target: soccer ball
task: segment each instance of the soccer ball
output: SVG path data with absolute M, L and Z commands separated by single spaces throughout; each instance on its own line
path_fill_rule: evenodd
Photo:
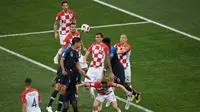
M 81 29 L 82 32 L 89 32 L 90 30 L 90 26 L 86 24 L 82 24 Z

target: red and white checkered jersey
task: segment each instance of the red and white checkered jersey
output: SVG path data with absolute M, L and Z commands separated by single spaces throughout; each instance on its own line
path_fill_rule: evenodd
M 130 62 L 131 47 L 130 45 L 126 43 L 123 45 L 120 44 L 120 43 L 116 43 L 118 44 L 114 44 L 116 45 L 114 46 L 116 50 L 116 51 L 121 50 L 125 50 L 126 48 L 127 52 L 123 54 L 118 54 L 118 58 L 120 62 L 121 62 L 125 69 L 129 66 Z
M 104 63 L 105 57 L 109 56 L 109 50 L 108 46 L 103 43 L 100 44 L 94 43 L 89 47 L 88 51 L 91 52 L 92 52 L 92 60 L 90 66 L 90 67 L 94 67 L 98 68 L 99 67 L 103 67 L 104 65 Z
M 116 83 L 110 82 L 108 86 L 110 87 L 107 88 L 103 87 L 103 84 L 100 82 L 90 82 L 90 87 L 95 87 L 98 93 L 104 95 L 109 95 L 112 91 L 113 93 L 113 89 L 111 87 L 115 87 L 118 85 Z
M 69 27 L 75 17 L 75 13 L 71 10 L 68 10 L 68 13 L 65 13 L 63 9 L 62 11 L 57 14 L 56 18 L 56 22 L 59 22 L 60 24 L 59 33 L 62 35 L 66 35 L 69 31 Z
M 69 33 L 67 34 L 64 40 L 64 46 L 69 47 L 72 45 L 72 39 L 75 37 L 79 37 L 80 39 L 80 34 L 77 30 L 74 35 L 73 35 Z M 79 54 L 80 57 L 81 55 L 81 46 L 79 50 L 78 48 L 77 51 Z
M 26 112 L 41 112 L 39 105 L 39 100 L 40 102 L 41 98 L 37 90 L 32 88 L 26 90 L 21 94 L 22 104 L 26 104 Z

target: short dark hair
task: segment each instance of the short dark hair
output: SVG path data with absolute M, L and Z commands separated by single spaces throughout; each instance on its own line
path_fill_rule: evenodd
M 107 37 L 102 40 L 104 42 L 102 43 L 108 44 L 112 43 L 111 42 L 110 38 Z
M 97 33 L 96 34 L 96 35 L 100 35 L 102 39 L 103 37 L 103 33 L 99 32 Z
M 65 3 L 69 4 L 67 3 L 69 2 L 65 0 L 63 1 L 62 1 L 61 5 L 63 5 Z
M 78 37 L 74 37 L 72 40 L 72 45 L 76 45 L 74 44 L 77 43 L 81 41 L 82 40 Z
M 24 82 L 26 86 L 30 86 L 32 83 L 32 79 L 30 78 L 26 78 L 24 81 Z
M 70 26 L 75 25 L 77 24 L 72 22 L 70 25 Z

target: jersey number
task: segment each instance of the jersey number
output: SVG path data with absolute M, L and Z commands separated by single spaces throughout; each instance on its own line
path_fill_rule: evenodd
M 34 99 L 32 105 L 32 107 L 37 107 L 37 104 L 35 98 Z

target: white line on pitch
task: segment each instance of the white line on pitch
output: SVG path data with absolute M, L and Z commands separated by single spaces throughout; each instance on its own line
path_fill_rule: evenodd
M 142 22 L 132 22 L 128 23 L 116 24 L 105 25 L 95 26 L 91 26 L 91 29 L 103 28 L 110 27 L 124 26 L 131 25 L 136 25 L 150 23 L 148 21 L 144 21 Z M 49 33 L 53 32 L 53 30 L 49 30 L 47 31 L 33 32 L 24 33 L 10 34 L 4 35 L 0 35 L 0 38 L 6 37 L 21 36 L 29 35 L 42 34 Z M 78 29 L 80 29 L 79 27 Z
M 93 0 L 93 1 L 106 6 L 114 9 L 127 14 L 141 19 L 157 25 L 159 26 L 175 32 L 183 35 L 187 37 L 193 38 L 194 39 L 200 41 L 200 37 L 199 39 L 197 36 L 190 35 L 192 34 L 186 33 L 184 32 L 171 27 L 160 23 L 144 17 L 131 12 L 121 8 L 115 6 L 99 0 Z
M 58 71 L 48 66 L 34 60 L 20 54 L 8 49 L 1 46 L 0 45 L 0 49 L 9 53 L 23 59 L 37 65 L 51 71 L 55 73 Z M 142 110 L 148 112 L 154 112 L 152 111 L 147 109 L 141 106 L 133 104 L 134 103 L 130 103 L 130 105 Z M 126 100 L 117 96 L 116 98 L 121 101 L 125 103 L 126 103 Z

